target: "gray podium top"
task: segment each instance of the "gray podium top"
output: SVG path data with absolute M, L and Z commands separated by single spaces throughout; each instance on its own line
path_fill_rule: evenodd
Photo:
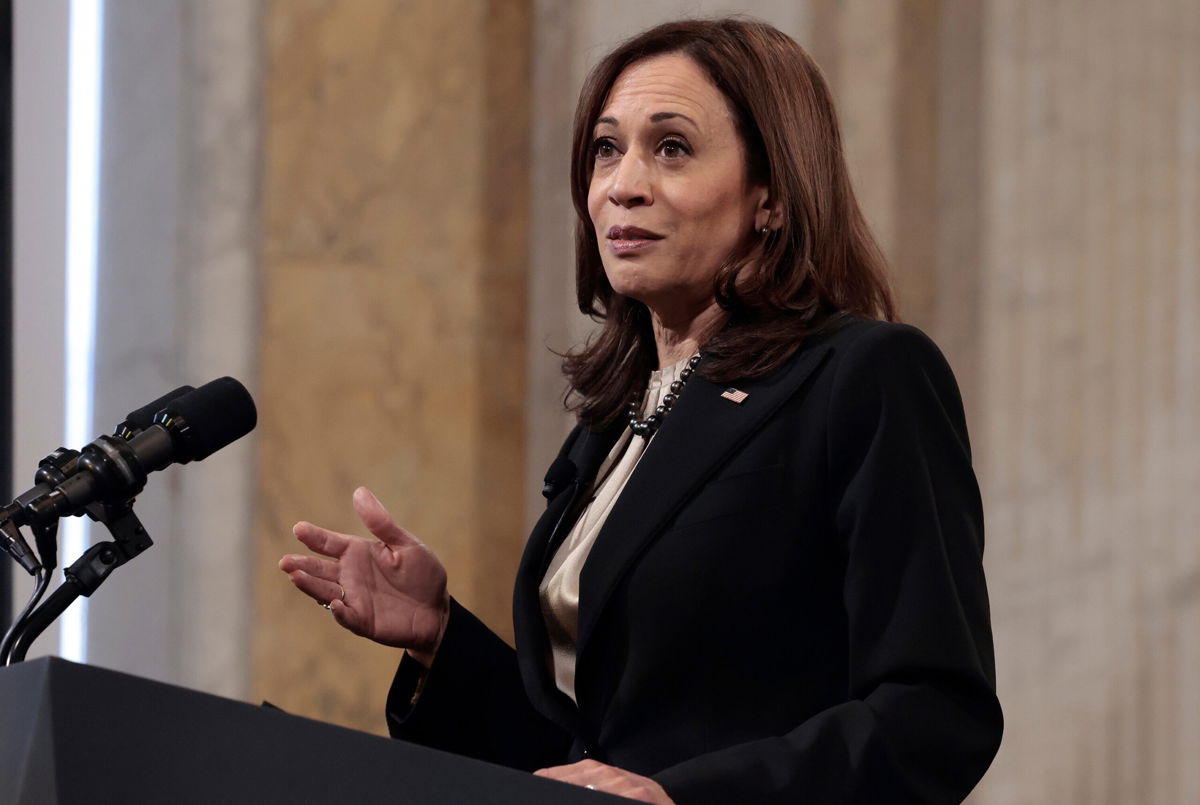
M 41 658 L 0 670 L 0 801 L 17 805 L 132 803 L 403 803 L 407 805 L 508 805 L 629 803 L 624 799 L 540 778 L 522 772 L 399 741 L 391 740 L 253 705 L 56 658 Z

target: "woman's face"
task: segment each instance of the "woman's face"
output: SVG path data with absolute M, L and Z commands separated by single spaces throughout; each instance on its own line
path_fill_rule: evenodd
M 767 188 L 748 184 L 745 149 L 724 96 L 690 57 L 676 52 L 646 59 L 628 66 L 617 79 L 594 126 L 594 169 L 589 191 L 588 205 L 607 278 L 615 291 L 643 302 L 662 318 L 687 318 L 713 304 L 713 277 L 734 249 L 767 222 Z

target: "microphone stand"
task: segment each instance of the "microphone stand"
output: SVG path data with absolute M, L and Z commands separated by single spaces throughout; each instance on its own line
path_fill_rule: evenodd
M 56 538 L 59 524 L 57 520 L 33 525 L 36 544 L 46 558 L 46 562 L 38 561 L 37 555 L 30 551 L 19 531 L 17 523 L 11 515 L 15 510 L 8 506 L 6 518 L 0 523 L 0 527 L 7 527 L 6 535 L 18 549 L 12 554 L 35 578 L 35 587 L 29 598 L 0 640 L 0 664 L 5 665 L 14 641 L 19 634 L 30 614 L 41 600 L 49 585 L 57 560 L 57 547 Z M 20 510 L 16 508 L 15 513 L 20 514 Z
M 85 509 L 92 519 L 106 525 L 114 540 L 91 545 L 65 572 L 63 582 L 45 602 L 30 614 L 17 631 L 6 656 L 0 657 L 0 662 L 7 666 L 24 660 L 29 647 L 46 629 L 56 619 L 81 595 L 88 598 L 108 577 L 116 569 L 141 553 L 154 543 L 133 510 L 132 501 L 116 504 L 92 504 Z

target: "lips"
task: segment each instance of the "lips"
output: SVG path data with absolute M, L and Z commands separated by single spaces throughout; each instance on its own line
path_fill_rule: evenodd
M 632 256 L 645 250 L 654 249 L 654 242 L 661 239 L 665 236 L 637 227 L 629 226 L 613 226 L 608 230 L 607 235 L 611 252 L 618 256 Z
M 608 231 L 607 238 L 616 241 L 641 241 L 662 239 L 664 236 L 658 234 L 638 227 L 630 226 L 613 226 Z

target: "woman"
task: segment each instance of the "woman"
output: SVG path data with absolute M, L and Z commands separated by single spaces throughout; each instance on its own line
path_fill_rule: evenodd
M 766 24 L 730 19 L 664 24 L 623 44 L 596 67 L 583 90 L 575 122 L 572 186 L 577 213 L 577 277 L 580 308 L 604 321 L 597 339 L 565 361 L 580 421 L 546 476 L 547 509 L 527 543 L 514 592 L 515 652 L 449 597 L 443 566 L 364 489 L 353 503 L 374 541 L 298 523 L 298 539 L 323 557 L 287 556 L 280 563 L 299 589 L 327 605 L 344 628 L 405 650 L 386 710 L 392 735 L 654 803 L 863 802 L 958 802 L 973 788 L 995 753 L 1001 732 L 982 556 L 982 517 L 958 391 L 942 355 L 919 331 L 897 324 L 881 261 L 849 187 L 832 101 L 818 70 L 798 44 Z

